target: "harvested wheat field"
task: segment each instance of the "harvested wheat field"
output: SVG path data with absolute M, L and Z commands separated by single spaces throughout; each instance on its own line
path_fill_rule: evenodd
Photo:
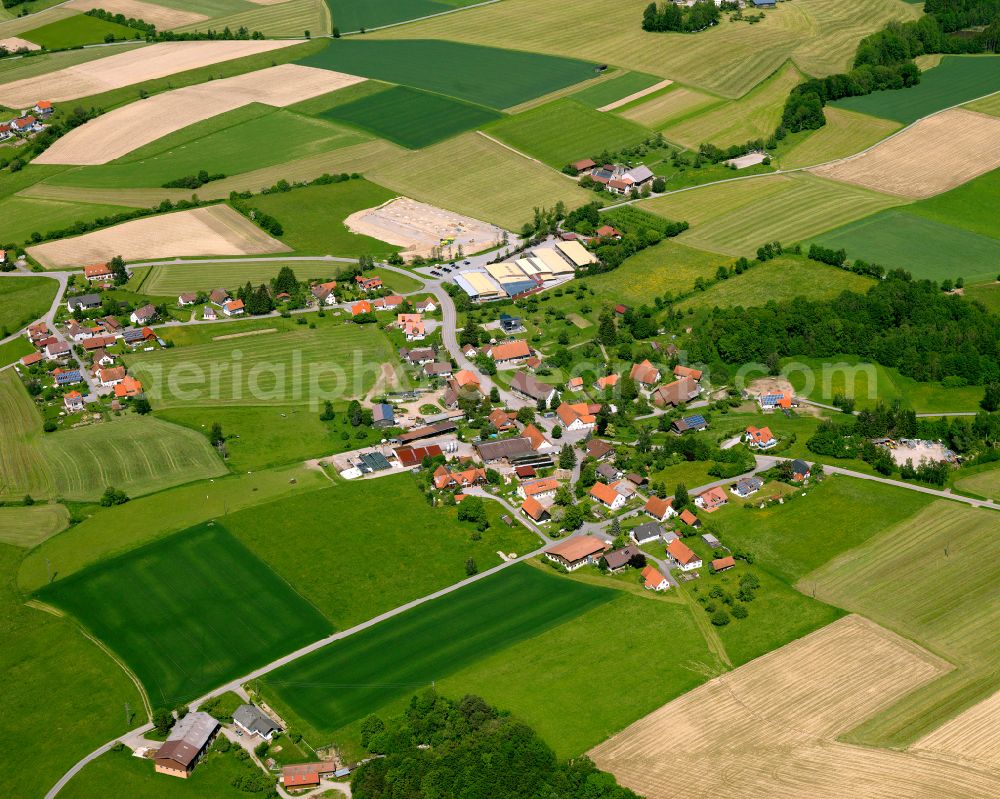
M 40 45 L 18 37 L 9 37 L 0 39 L 0 48 L 4 49 L 12 53 L 22 49 L 31 51 L 41 49 Z
M 837 180 L 855 184 L 914 199 L 929 197 L 951 189 L 1000 166 L 1000 118 L 961 109 L 950 109 L 921 120 L 910 127 L 861 154 L 834 164 L 817 168 L 813 173 Z
M 28 248 L 27 252 L 46 268 L 72 267 L 107 261 L 118 254 L 130 261 L 181 256 L 250 255 L 289 251 L 288 247 L 271 237 L 228 206 L 215 205 L 207 207 L 139 219 L 76 237 L 46 243 Z
M 1000 769 L 1000 690 L 989 698 L 975 705 L 921 739 L 912 746 L 911 751 L 926 751 L 950 755 L 966 760 Z
M 141 0 L 70 0 L 65 7 L 83 12 L 98 8 L 114 14 L 121 14 L 153 24 L 160 30 L 168 30 L 172 28 L 205 20 L 210 17 L 200 13 L 172 8 Z
M 217 115 L 254 102 L 283 107 L 363 81 L 361 77 L 295 64 L 285 64 L 241 75 L 182 88 L 156 95 L 141 102 L 129 104 L 102 115 L 69 132 L 34 160 L 36 164 L 94 165 L 107 163 L 168 134 Z
M 685 797 L 768 797 L 774 799 L 862 797 L 866 799 L 1000 797 L 1000 773 L 925 752 L 900 752 L 840 744 L 834 738 L 895 702 L 899 698 L 947 672 L 949 665 L 912 643 L 859 616 L 849 616 L 701 686 L 650 714 L 589 752 L 599 768 L 612 772 L 620 783 L 651 799 L 674 799 L 680 779 Z
M 58 102 L 88 96 L 193 69 L 302 43 L 301 39 L 277 40 L 187 41 L 161 43 L 65 68 L 61 70 L 0 85 L 0 105 L 19 108 L 29 106 L 41 97 Z
M 425 257 L 445 239 L 453 239 L 456 247 L 460 245 L 465 252 L 472 253 L 489 248 L 500 242 L 503 232 L 499 227 L 465 216 L 400 196 L 378 207 L 363 210 L 350 215 L 343 222 L 353 232 L 375 238 L 405 248 L 404 255 L 420 255 Z

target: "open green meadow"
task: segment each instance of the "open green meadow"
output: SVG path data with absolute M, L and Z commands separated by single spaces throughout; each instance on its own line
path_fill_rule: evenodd
M 4 220 L 3 234 L 6 241 L 26 242 L 33 233 L 45 234 L 55 230 L 70 227 L 77 222 L 91 222 L 99 218 L 131 210 L 123 205 L 113 205 L 67 202 L 11 196 L 0 201 L 0 213 Z
M 385 91 L 394 85 L 373 80 L 364 80 L 327 93 L 313 97 L 288 106 L 288 110 L 298 113 L 313 116 L 321 116 L 326 112 L 341 105 L 349 104 L 365 98 Z
M 744 142 L 751 139 L 766 138 L 772 134 L 780 122 L 784 103 L 791 89 L 802 80 L 802 74 L 791 64 L 787 64 L 744 96 L 717 108 L 709 109 L 663 128 L 662 132 L 666 139 L 693 148 L 707 142 L 723 147 Z
M 19 500 L 28 493 L 37 498 L 53 496 L 54 484 L 49 467 L 41 453 L 39 443 L 42 433 L 42 420 L 26 390 L 13 369 L 0 371 L 0 499 Z
M 844 98 L 833 102 L 833 106 L 908 124 L 934 112 L 1000 91 L 1000 60 L 987 55 L 974 55 L 968 56 L 946 55 L 941 61 L 940 65 L 923 73 L 917 86 L 906 89 L 877 91 L 868 95 Z
M 252 200 L 252 206 L 272 216 L 280 221 L 284 229 L 281 239 L 298 253 L 329 254 L 344 257 L 358 257 L 362 255 L 386 256 L 402 249 L 372 237 L 351 232 L 344 224 L 345 218 L 358 211 L 378 206 L 396 197 L 396 193 L 374 183 L 361 179 L 354 179 L 346 182 L 309 186 L 288 192 L 274 193 L 257 197 Z
M 440 40 L 380 41 L 367 38 L 333 40 L 320 52 L 301 60 L 305 65 L 335 70 L 420 88 L 499 109 L 506 108 L 593 77 L 594 65 L 586 61 Z
M 328 318 L 317 319 L 315 330 L 303 325 L 297 330 L 242 337 L 127 356 L 128 370 L 143 382 L 147 395 L 157 408 L 227 405 L 322 405 L 322 400 L 365 396 L 376 380 L 381 363 L 391 359 L 393 354 L 389 341 L 376 325 L 356 325 Z
M 640 207 L 668 218 L 687 220 L 692 228 L 680 236 L 679 240 L 694 247 L 732 255 L 750 255 L 763 243 L 776 240 L 789 245 L 902 202 L 899 198 L 802 174 L 767 176 L 718 184 L 677 192 L 641 203 Z
M 783 302 L 798 296 L 816 300 L 830 299 L 845 291 L 864 293 L 874 284 L 873 280 L 848 271 L 809 260 L 803 256 L 788 255 L 769 261 L 740 275 L 735 275 L 693 295 L 680 304 L 678 308 L 749 307 L 763 305 L 772 301 Z
M 964 184 L 939 195 L 924 199 L 907 206 L 907 212 L 932 220 L 996 239 L 1000 239 L 1000 216 L 996 212 L 996 199 L 1000 194 L 1000 168 L 984 174 Z
M 965 288 L 965 295 L 968 299 L 978 301 L 991 312 L 1000 314 L 1000 281 L 994 281 Z
M 1000 500 L 1000 467 L 992 465 L 975 474 L 955 479 L 955 487 L 962 491 L 993 499 Z
M 348 33 L 380 27 L 456 10 L 476 2 L 478 0 L 370 0 L 362 5 L 350 0 L 326 0 L 332 15 L 333 25 L 340 29 L 340 33 Z
M 561 199 L 570 209 L 592 200 L 592 194 L 564 176 L 557 173 L 475 133 L 467 133 L 455 138 L 419 151 L 406 152 L 395 158 L 389 157 L 373 163 L 366 173 L 369 178 L 403 195 L 515 230 L 531 220 L 535 206 L 553 207 Z
M 638 72 L 625 72 L 612 78 L 598 82 L 593 85 L 572 94 L 573 99 L 589 107 L 597 109 L 615 102 L 659 83 L 662 79 L 656 76 Z
M 639 144 L 652 135 L 649 130 L 613 114 L 599 112 L 571 98 L 563 98 L 501 120 L 489 126 L 487 132 L 505 143 L 558 169 L 573 161 L 595 157 L 606 151 L 613 152 Z
M 22 357 L 36 350 L 25 337 L 17 337 L 4 344 L 0 344 L 0 367 L 8 365 Z
M 59 288 L 59 282 L 48 277 L 18 275 L 10 277 L 0 276 L 0 337 L 6 337 L 38 319 L 48 312 Z
M 852 62 L 859 39 L 883 27 L 888 20 L 916 19 L 923 9 L 897 0 L 844 0 L 834 3 L 823 0 L 797 0 L 764 12 L 764 20 L 756 24 L 726 21 L 698 34 L 644 32 L 639 23 L 648 0 L 624 0 L 610 4 L 602 0 L 567 3 L 556 0 L 506 0 L 455 14 L 374 33 L 372 39 L 447 39 L 598 61 L 665 77 L 739 98 L 791 59 L 805 73 L 819 76 L 847 70 Z
M 855 399 L 858 408 L 872 408 L 880 401 L 887 404 L 898 400 L 903 406 L 919 413 L 942 413 L 978 410 L 983 391 L 982 386 L 945 387 L 938 383 L 919 382 L 902 375 L 895 369 L 872 363 L 863 363 L 854 355 L 834 355 L 827 358 L 794 357 L 782 361 L 782 369 L 798 395 L 829 404 L 838 393 Z
M 78 14 L 73 16 L 58 20 L 24 32 L 20 37 L 39 45 L 45 49 L 56 50 L 102 43 L 110 36 L 117 40 L 133 40 L 143 38 L 143 33 L 119 24 L 83 14 Z
M 985 633 L 1000 625 L 1000 605 L 993 600 L 1000 571 L 997 555 L 1000 550 L 1000 517 L 993 511 L 975 509 L 945 501 L 935 502 L 916 515 L 892 527 L 801 579 L 800 588 L 827 602 L 864 615 L 914 641 L 955 664 L 957 669 L 908 695 L 846 736 L 848 742 L 902 748 L 968 707 L 995 692 L 1000 653 L 996 638 Z
M 7 736 L 4 758 L 0 758 L 0 774 L 8 784 L 11 795 L 38 797 L 43 795 L 75 762 L 111 738 L 145 722 L 140 695 L 124 671 L 99 646 L 86 638 L 70 620 L 24 604 L 24 598 L 15 591 L 14 575 L 24 551 L 0 543 L 0 669 L 10 682 L 0 696 L 0 717 L 19 720 L 17 733 Z M 125 703 L 131 707 L 132 717 L 125 716 Z
M 318 115 L 324 119 L 349 124 L 363 129 L 408 148 L 415 149 L 427 146 L 467 130 L 480 127 L 501 117 L 498 112 L 485 107 L 405 86 L 397 86 L 378 93 L 369 95 L 350 103 L 338 105 Z
M 109 164 L 73 168 L 52 180 L 53 185 L 77 186 L 95 188 L 155 187 L 205 170 L 212 174 L 234 175 L 278 165 L 286 161 L 304 158 L 361 143 L 369 138 L 366 134 L 333 123 L 281 109 L 275 109 L 259 104 L 251 104 L 196 124 L 144 146 Z
M 888 269 L 899 268 L 910 272 L 915 278 L 939 281 L 961 277 L 969 284 L 993 279 L 1000 270 L 1000 240 L 911 213 L 909 208 L 888 210 L 853 222 L 815 237 L 814 241 L 827 247 L 846 250 L 850 259 L 858 258 L 881 264 Z
M 970 110 L 995 116 L 1000 116 L 1000 94 L 995 93 L 984 98 L 968 103 L 964 107 Z
M 69 514 L 64 506 L 57 504 L 36 504 L 28 506 L 14 506 L 0 507 L 0 543 L 27 548 L 33 547 L 69 526 Z
M 213 15 L 211 20 L 192 23 L 175 28 L 177 32 L 187 32 L 230 29 L 235 30 L 244 27 L 252 31 L 260 31 L 270 37 L 305 37 L 324 35 L 331 31 L 329 10 L 323 0 L 289 0 L 279 3 L 260 4 L 240 1 L 238 10 L 221 16 Z M 188 10 L 203 11 L 201 0 L 195 8 L 183 0 L 173 0 L 169 5 L 182 6 Z
M 718 105 L 725 102 L 719 98 L 678 84 L 674 84 L 665 89 L 627 105 L 616 111 L 621 116 L 637 123 L 657 130 L 680 118 L 686 118 L 706 109 L 711 106 Z
M 509 527 L 499 520 L 503 507 L 493 502 L 485 502 L 491 523 L 478 540 L 473 539 L 474 525 L 458 521 L 455 508 L 430 508 L 410 474 L 401 474 L 341 483 L 311 494 L 305 507 L 296 499 L 282 499 L 228 516 L 223 524 L 236 536 L 342 630 L 388 610 L 466 578 L 465 561 L 472 557 L 481 572 L 502 563 L 496 551 L 521 555 L 536 549 L 541 541 L 518 522 Z
M 901 126 L 894 122 L 830 106 L 823 109 L 827 124 L 818 130 L 810 133 L 786 152 L 780 155 L 778 159 L 782 168 L 789 169 L 816 165 L 861 152 L 897 130 Z
M 302 731 L 314 746 L 334 740 L 341 730 L 391 702 L 402 699 L 498 651 L 551 629 L 617 597 L 614 591 L 565 580 L 522 564 L 503 571 L 330 645 L 273 672 L 262 680 L 268 702 Z
M 36 595 L 71 614 L 123 659 L 141 681 L 154 706 L 172 707 L 330 633 L 331 627 L 321 614 L 220 526 L 209 523 L 96 565 L 42 588 Z

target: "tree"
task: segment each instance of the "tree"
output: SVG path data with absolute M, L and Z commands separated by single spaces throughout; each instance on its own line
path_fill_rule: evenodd
M 223 443 L 225 439 L 221 423 L 215 421 L 212 425 L 210 435 L 210 441 L 214 446 L 218 446 Z
M 581 505 L 575 504 L 566 507 L 563 517 L 563 525 L 566 530 L 574 530 L 578 529 L 582 526 L 585 519 L 585 511 Z
M 485 506 L 483 501 L 480 497 L 474 496 L 466 496 L 458 507 L 457 518 L 461 521 L 469 521 L 474 523 L 483 530 L 488 526 L 488 521 Z
M 118 490 L 113 487 L 107 487 L 100 500 L 101 507 L 109 507 L 126 503 L 129 499 L 125 492 Z
M 327 400 L 324 404 L 324 409 L 321 413 L 319 418 L 323 421 L 331 421 L 335 418 L 335 414 L 332 403 L 331 401 Z
M 282 293 L 294 294 L 299 289 L 299 283 L 292 268 L 288 266 L 283 266 L 272 282 L 272 285 L 275 295 Z
M 535 420 L 535 410 L 526 406 L 518 409 L 516 416 L 517 421 L 523 425 L 533 424 Z
M 730 618 L 728 614 L 725 610 L 720 609 L 712 614 L 711 619 L 711 623 L 716 626 L 725 626 L 730 622 Z
M 35 500 L 30 494 L 26 494 L 23 499 L 22 503 L 26 506 L 31 506 L 35 504 Z
M 672 506 L 674 510 L 678 512 L 689 504 L 689 497 L 688 492 L 684 483 L 681 482 L 676 485 Z
M 573 469 L 576 463 L 576 456 L 571 446 L 567 444 L 564 444 L 560 451 L 559 458 L 559 468 L 568 470 Z
M 478 573 L 478 569 L 477 565 L 475 561 L 471 556 L 465 562 L 465 569 L 467 576 L 472 576 Z
M 352 427 L 359 427 L 362 425 L 364 417 L 362 408 L 360 404 L 357 400 L 352 400 L 348 406 L 347 413 L 349 422 Z
M 1000 382 L 990 382 L 985 387 L 984 396 L 980 404 L 983 409 L 991 413 L 1000 410 Z
M 126 263 L 120 254 L 110 260 L 107 265 L 112 271 L 114 283 L 117 285 L 121 285 L 129 281 L 129 276 L 126 267 Z
M 474 347 L 478 347 L 483 335 L 482 330 L 476 321 L 468 320 L 458 337 L 458 342 L 460 346 L 464 346 L 469 345 Z
M 150 402 L 144 397 L 140 397 L 132 400 L 132 407 L 135 412 L 141 415 L 145 415 L 151 412 L 152 408 Z
M 552 430 L 552 437 L 557 440 L 562 438 L 563 433 L 561 425 L 555 425 Z
M 612 346 L 616 344 L 618 336 L 614 319 L 610 310 L 605 310 L 600 316 L 597 336 L 597 340 L 606 346 Z
M 161 736 L 166 736 L 174 722 L 174 716 L 170 710 L 161 707 L 153 711 L 152 721 L 155 729 Z
M 368 748 L 370 741 L 374 736 L 384 732 L 386 726 L 383 720 L 376 715 L 370 713 L 362 722 L 360 728 L 360 739 L 363 747 Z

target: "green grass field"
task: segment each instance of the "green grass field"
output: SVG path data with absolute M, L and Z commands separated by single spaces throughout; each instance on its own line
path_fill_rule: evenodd
M 846 98 L 833 102 L 833 106 L 907 124 L 939 110 L 966 102 L 1000 90 L 1000 60 L 987 56 L 960 56 L 948 55 L 943 58 L 940 65 L 923 73 L 917 86 L 907 89 L 878 91 L 868 95 Z
M 345 257 L 357 257 L 364 254 L 383 256 L 399 251 L 398 247 L 368 236 L 352 233 L 342 222 L 354 212 L 380 205 L 397 196 L 394 192 L 369 181 L 356 179 L 341 183 L 309 186 L 285 193 L 275 193 L 253 198 L 252 206 L 278 219 L 285 229 L 281 239 L 299 253 L 330 254 Z
M 473 4 L 477 0 L 372 0 L 361 5 L 345 0 L 326 0 L 331 12 L 333 23 L 343 33 L 347 33 L 389 25 L 455 10 Z
M 304 158 L 361 143 L 369 138 L 366 134 L 322 120 L 281 109 L 275 109 L 259 104 L 251 104 L 196 124 L 144 146 L 109 164 L 74 168 L 54 179 L 51 184 L 95 188 L 158 187 L 165 183 L 205 170 L 213 174 L 221 173 L 229 176 L 277 165 L 289 160 Z
M 915 278 L 936 280 L 963 278 L 970 284 L 995 278 L 1000 264 L 1000 239 L 971 232 L 952 225 L 915 215 L 907 208 L 889 210 L 858 220 L 818 236 L 812 240 L 827 247 L 846 250 L 851 259 L 858 258 L 881 264 L 888 269 L 900 268 L 910 272 Z
M 12 334 L 41 317 L 49 310 L 59 288 L 59 282 L 47 277 L 18 275 L 13 277 L 0 277 L 0 333 L 2 338 Z
M 976 100 L 967 104 L 965 108 L 994 116 L 1000 116 L 1000 94 L 993 94 L 982 99 Z
M 603 80 L 576 92 L 572 93 L 571 98 L 589 107 L 597 109 L 618 101 L 661 82 L 660 77 L 639 72 L 625 72 L 609 79 Z
M 69 523 L 69 514 L 64 506 L 56 504 L 37 504 L 29 506 L 0 507 L 0 543 L 27 548 L 33 547 L 66 528 Z
M 14 576 L 24 551 L 0 543 L 0 668 L 11 682 L 0 696 L 0 717 L 20 720 L 18 732 L 7 737 L 4 757 L 0 759 L 0 774 L 8 782 L 12 795 L 42 797 L 73 764 L 106 741 L 146 721 L 138 691 L 122 669 L 68 619 L 27 606 L 15 589 Z M 125 702 L 130 705 L 133 715 L 128 719 L 124 714 Z M 24 766 L 30 760 L 32 767 L 25 770 Z
M 1000 313 L 1000 280 L 965 288 L 965 295 L 968 299 L 977 301 L 993 313 Z
M 409 474 L 401 474 L 370 481 L 345 482 L 312 494 L 304 507 L 297 499 L 280 500 L 230 515 L 224 525 L 331 620 L 341 630 L 465 578 L 465 559 L 472 557 L 482 572 L 502 563 L 496 551 L 526 553 L 536 549 L 540 543 L 536 536 L 516 522 L 511 528 L 499 521 L 501 505 L 487 502 L 492 522 L 479 541 L 471 539 L 475 527 L 457 521 L 455 508 L 430 508 Z
M 847 735 L 848 742 L 902 748 L 996 690 L 995 679 L 1000 660 L 996 638 L 982 635 L 1000 624 L 1000 606 L 993 599 L 999 576 L 996 555 L 1000 546 L 1000 518 L 996 513 L 938 500 L 913 517 L 887 529 L 863 544 L 804 577 L 799 585 L 822 600 L 862 614 L 916 642 L 955 664 L 957 669 L 910 694 Z
M 719 98 L 690 88 L 674 84 L 666 89 L 627 105 L 616 111 L 620 116 L 645 126 L 659 130 L 671 122 L 683 117 L 691 116 L 710 107 L 724 102 Z
M 221 286 L 237 287 L 244 284 L 248 279 L 254 286 L 264 283 L 275 277 L 283 265 L 271 262 L 263 263 L 248 262 L 240 264 L 184 264 L 152 266 L 135 289 L 150 295 L 176 298 L 181 293 L 187 292 L 210 291 Z
M 676 142 L 695 149 L 702 143 L 711 143 L 724 147 L 758 138 L 766 138 L 772 134 L 780 121 L 784 103 L 791 89 L 802 80 L 802 74 L 791 63 L 782 68 L 747 94 L 720 107 L 706 110 L 662 129 L 663 134 L 668 141 Z
M 326 647 L 272 673 L 263 680 L 268 701 L 301 730 L 313 746 L 335 740 L 339 731 L 392 701 L 399 700 L 502 649 L 537 635 L 615 598 L 615 592 L 561 579 L 521 564 L 478 582 Z
M 691 229 L 679 237 L 680 242 L 707 250 L 733 255 L 751 255 L 763 242 L 779 240 L 786 246 L 900 203 L 899 198 L 806 175 L 770 176 L 713 185 L 668 195 L 641 203 L 640 207 L 671 219 L 682 219 L 691 223 Z
M 335 39 L 323 50 L 300 61 L 309 66 L 320 67 L 412 86 L 499 109 L 506 108 L 593 77 L 593 65 L 585 61 L 444 41 L 423 40 L 390 42 L 368 39 Z
M 214 19 L 189 24 L 175 28 L 177 32 L 203 32 L 210 29 L 221 30 L 228 26 L 232 31 L 244 27 L 251 31 L 260 31 L 270 37 L 295 37 L 324 35 L 331 32 L 329 12 L 323 0 L 288 0 L 277 4 L 257 4 L 250 2 L 239 2 L 239 9 L 222 16 L 212 15 Z M 192 5 L 186 0 L 173 0 L 166 4 L 208 13 L 200 0 L 197 5 Z M 236 6 L 236 0 L 222 0 L 226 6 Z M 213 5 L 219 0 L 209 0 Z
M 387 338 L 375 325 L 355 325 L 328 318 L 317 322 L 316 330 L 303 326 L 298 330 L 231 339 L 125 357 L 130 371 L 143 382 L 147 394 L 157 408 L 227 405 L 322 405 L 323 400 L 364 396 L 374 383 L 381 363 L 391 359 L 393 354 Z
M 4 344 L 0 345 L 0 367 L 5 366 L 12 363 L 25 355 L 35 351 L 34 348 L 26 338 L 18 337 Z
M 143 38 L 143 34 L 128 27 L 83 14 L 79 14 L 49 23 L 21 34 L 20 37 L 39 45 L 45 49 L 56 50 L 106 42 L 106 37 L 111 36 L 118 40 L 131 40 Z
M 980 176 L 945 193 L 919 201 L 906 207 L 908 212 L 927 219 L 953 226 L 996 239 L 1000 239 L 1000 218 L 994 211 L 995 199 L 1000 191 L 1000 168 Z
M 425 147 L 470 129 L 480 127 L 501 117 L 499 113 L 491 109 L 440 95 L 403 86 L 397 86 L 346 104 L 338 105 L 320 114 L 323 119 L 349 124 L 411 149 Z
M 96 565 L 43 588 L 37 595 L 76 617 L 128 664 L 143 684 L 153 705 L 171 707 L 328 634 L 332 630 L 321 614 L 220 526 L 210 523 Z
M 757 268 L 715 284 L 681 303 L 678 308 L 747 307 L 763 305 L 770 301 L 783 302 L 798 296 L 816 300 L 830 299 L 845 291 L 864 293 L 874 284 L 873 280 L 847 271 L 808 260 L 803 256 L 785 256 L 766 263 Z
M 640 143 L 652 135 L 649 130 L 613 114 L 599 112 L 571 98 L 563 98 L 501 120 L 489 126 L 488 133 L 513 147 L 558 169 L 573 161 L 596 156 L 605 151 L 614 152 Z
M 994 499 L 1000 501 L 1000 468 L 994 465 L 975 474 L 960 478 L 955 481 L 955 487 L 963 491 Z
M 42 435 L 42 420 L 26 390 L 13 370 L 9 369 L 0 372 L 0 498 L 19 501 L 26 493 L 38 498 L 53 496 L 54 484 L 49 467 L 41 453 L 38 442 Z
M 782 168 L 789 169 L 815 165 L 851 155 L 862 151 L 899 129 L 900 125 L 894 122 L 838 108 L 827 106 L 824 110 L 827 125 L 811 133 L 778 158 Z
M 5 241 L 26 242 L 33 233 L 43 234 L 70 226 L 77 222 L 91 222 L 101 217 L 130 210 L 126 206 L 118 205 L 75 203 L 13 196 L 0 200 L 0 215 L 3 215 Z

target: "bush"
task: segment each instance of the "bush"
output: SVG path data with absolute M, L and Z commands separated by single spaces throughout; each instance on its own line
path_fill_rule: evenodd
M 46 432 L 55 432 L 58 428 L 57 424 L 51 420 L 46 420 L 43 426 L 43 430 Z
M 726 626 L 730 621 L 729 614 L 724 610 L 720 610 L 711 615 L 711 621 L 714 626 Z
M 745 619 L 748 615 L 748 611 L 744 604 L 734 604 L 731 610 L 732 616 L 737 619 Z

